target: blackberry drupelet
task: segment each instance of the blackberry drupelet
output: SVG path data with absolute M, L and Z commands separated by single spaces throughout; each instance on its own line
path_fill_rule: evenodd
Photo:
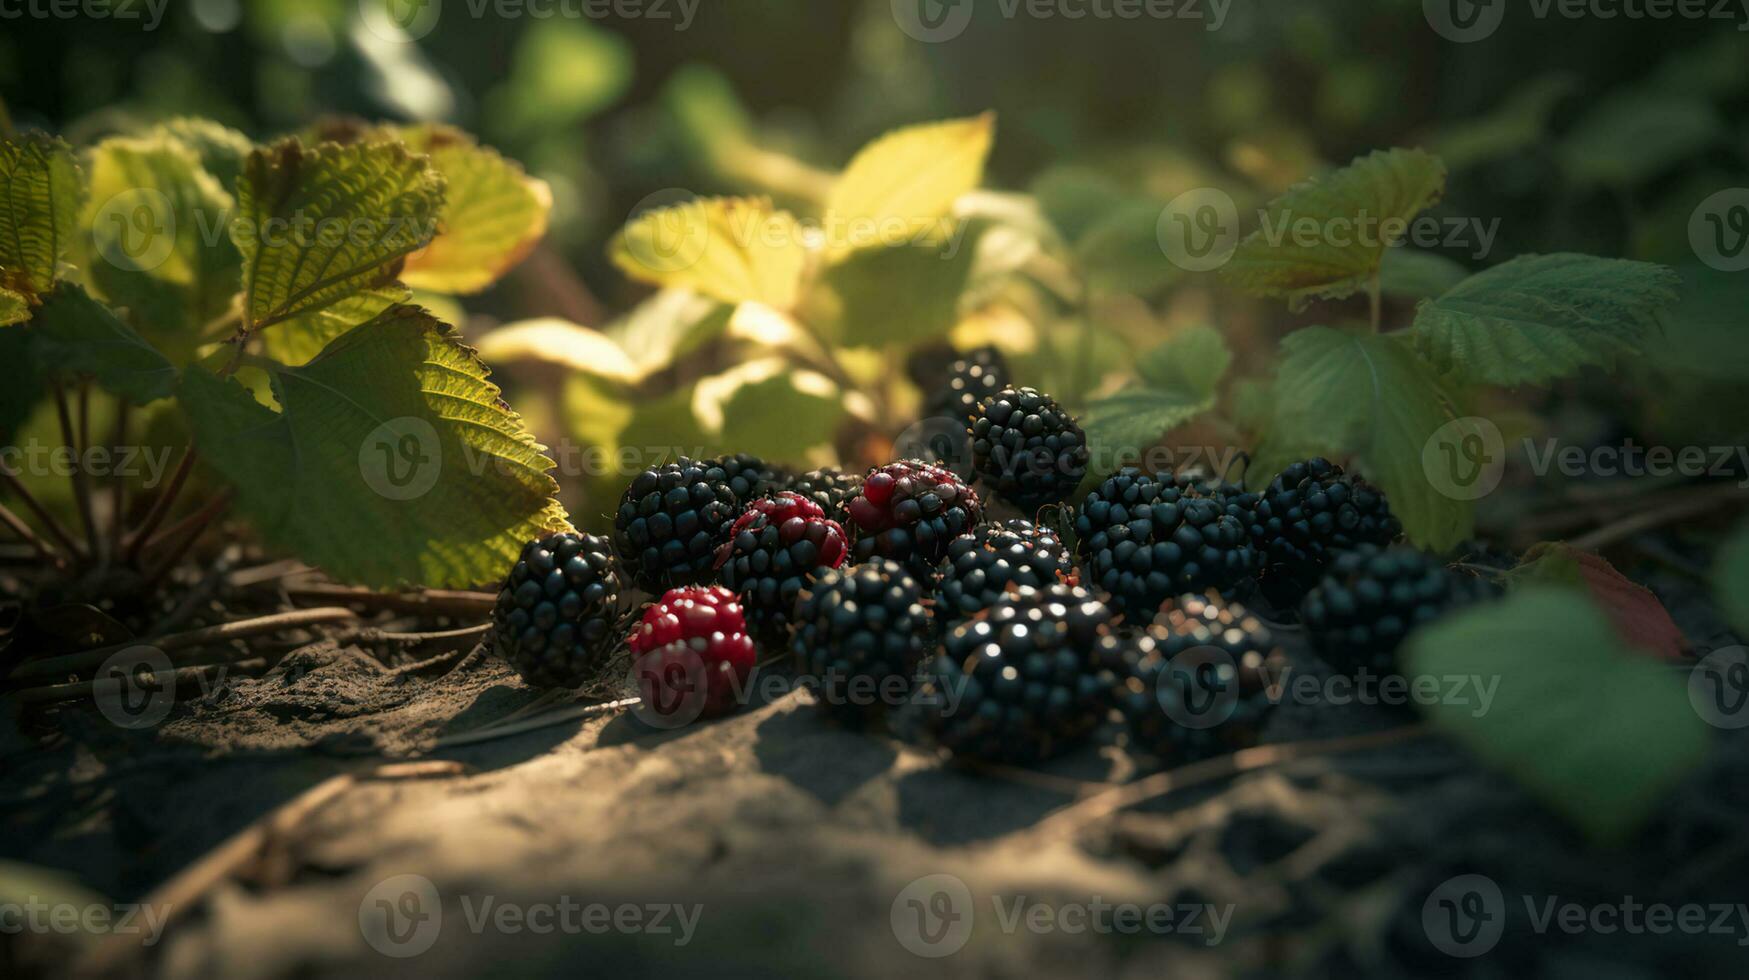
M 1076 520 L 1079 552 L 1083 557 L 1083 584 L 1106 591 L 1131 620 L 1148 620 L 1169 598 L 1212 590 L 1241 597 L 1253 589 L 1258 562 L 1246 524 L 1248 500 L 1221 488 L 1202 490 L 1165 474 L 1150 475 L 1128 467 L 1102 482 L 1084 501 Z
M 860 492 L 863 484 L 863 477 L 846 473 L 834 468 L 822 468 L 805 473 L 791 480 L 785 489 L 801 494 L 820 506 L 827 517 L 844 523 L 849 521 L 847 506 L 850 500 Z
M 1182 764 L 1255 746 L 1279 696 L 1286 662 L 1269 629 L 1240 604 L 1211 596 L 1183 596 L 1167 604 L 1155 621 L 1133 637 L 1102 637 L 1093 658 L 1112 680 L 1111 700 L 1122 722 L 1118 743 L 1144 766 L 1158 767 Z
M 655 595 L 676 586 L 702 582 L 711 575 L 718 547 L 726 540 L 730 528 L 742 505 L 721 468 L 684 459 L 638 474 L 622 497 L 615 520 L 615 542 L 638 587 Z
M 791 646 L 800 670 L 815 679 L 818 701 L 826 711 L 848 720 L 882 714 L 886 708 L 898 706 L 909 692 L 914 673 L 929 651 L 932 623 L 919 583 L 898 563 L 881 558 L 861 565 L 824 571 L 805 586 L 797 610 Z
M 531 685 L 546 687 L 578 687 L 592 678 L 614 646 L 619 618 L 617 568 L 608 540 L 597 536 L 562 533 L 526 544 L 500 592 L 493 611 L 493 646 Z
M 1001 352 L 993 347 L 981 347 L 968 352 L 950 364 L 946 375 L 926 401 L 924 418 L 947 418 L 967 424 L 977 412 L 979 405 L 1002 390 L 1009 376 L 1008 366 Z
M 904 716 L 901 730 L 965 757 L 1003 763 L 1031 764 L 1045 761 L 1090 736 L 1106 709 L 1109 683 L 1093 665 L 1091 651 L 1113 628 L 1114 612 L 1088 591 L 1063 584 L 1040 589 L 1023 588 L 1002 597 L 985 616 L 959 624 L 947 635 L 943 654 L 934 660 Z
M 711 717 L 734 712 L 741 704 L 756 658 L 755 646 L 747 634 L 743 611 L 734 594 L 720 586 L 696 586 L 668 591 L 645 612 L 628 637 L 642 700 L 638 713 L 676 727 L 699 717 Z
M 921 581 L 928 581 L 953 539 L 969 532 L 983 517 L 983 506 L 977 494 L 948 469 L 918 460 L 902 460 L 873 470 L 866 478 L 861 492 L 846 505 L 852 524 L 852 554 L 858 563 L 877 557 L 900 561 Z
M 953 540 L 939 569 L 936 587 L 936 615 L 949 624 L 974 615 L 992 607 L 1011 587 L 1043 587 L 1073 580 L 1075 570 L 1065 548 L 1055 534 L 1022 520 L 980 526 L 971 534 Z
M 708 461 L 705 465 L 722 470 L 722 477 L 742 504 L 783 488 L 788 481 L 788 475 L 779 468 L 769 465 L 759 457 L 745 452 L 721 456 Z
M 1075 490 L 1086 474 L 1089 457 L 1085 433 L 1073 418 L 1049 396 L 1031 388 L 1005 388 L 981 403 L 969 426 L 974 466 L 985 485 L 1028 514 L 1049 503 L 1059 503 Z
M 798 494 L 786 491 L 758 502 L 738 518 L 718 558 L 718 574 L 723 585 L 740 594 L 747 617 L 756 634 L 765 638 L 784 638 L 806 580 L 821 569 L 834 569 L 844 564 L 848 551 L 848 538 L 839 523 L 822 517 L 817 505 Z
M 1363 544 L 1389 545 L 1403 530 L 1382 492 L 1357 475 L 1349 475 L 1340 466 L 1320 457 L 1292 464 L 1272 481 L 1257 501 L 1250 531 L 1263 563 L 1262 582 L 1265 595 L 1281 608 L 1292 608 L 1317 581 L 1329 560 L 1338 552 Z
M 1356 677 L 1363 669 L 1379 677 L 1398 673 L 1396 652 L 1410 632 L 1454 610 L 1491 597 L 1492 586 L 1449 568 L 1437 559 L 1406 546 L 1362 545 L 1333 558 L 1322 581 L 1305 595 L 1298 611 L 1316 653 L 1338 673 Z

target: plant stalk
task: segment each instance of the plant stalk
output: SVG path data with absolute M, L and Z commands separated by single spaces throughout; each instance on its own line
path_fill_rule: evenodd
M 1382 324 L 1382 272 L 1375 270 L 1369 284 L 1369 297 L 1371 330 L 1374 335 L 1380 333 Z
M 330 607 L 297 610 L 256 618 L 231 622 L 180 633 L 166 635 L 145 641 L 166 655 L 178 650 L 320 624 L 356 620 L 357 614 L 348 609 Z M 10 681 L 75 674 L 97 667 L 114 654 L 138 645 L 143 641 L 135 639 L 123 643 L 52 657 L 28 661 L 18 666 L 9 677 Z
M 60 555 L 54 551 L 51 545 L 43 540 L 20 518 L 13 511 L 0 504 L 0 523 L 4 523 L 23 541 L 31 546 L 41 558 L 58 567 L 64 565 L 64 561 Z
M 107 553 L 112 556 L 121 554 L 127 502 L 127 479 L 118 465 L 111 475 L 111 509 Z M 112 461 L 118 453 L 125 452 L 127 447 L 131 409 L 131 403 L 127 398 L 118 399 L 116 426 L 112 441 Z
M 214 497 L 210 502 L 174 526 L 164 531 L 146 546 L 147 550 L 154 550 L 164 542 L 174 542 L 170 549 L 146 576 L 148 585 L 155 584 L 174 567 L 210 526 L 227 511 L 234 493 L 228 488 Z
M 68 555 L 76 560 L 79 554 L 79 548 L 71 534 L 27 489 L 17 475 L 0 465 L 0 480 L 17 494 L 36 518 Z
M 100 546 L 91 498 L 88 476 L 84 468 L 83 450 L 85 444 L 77 436 L 73 422 L 71 406 L 65 386 L 57 379 L 52 384 L 63 442 L 74 453 L 75 459 L 71 478 L 78 510 L 86 535 L 87 553 L 94 561 L 98 558 Z M 87 405 L 85 392 L 82 388 L 80 395 L 81 410 Z M 85 429 L 83 416 L 80 421 L 80 429 Z
M 170 479 L 169 484 L 159 496 L 138 529 L 134 533 L 127 546 L 123 558 L 125 563 L 132 563 L 137 560 L 142 549 L 172 508 L 198 456 L 197 450 L 190 446 Z

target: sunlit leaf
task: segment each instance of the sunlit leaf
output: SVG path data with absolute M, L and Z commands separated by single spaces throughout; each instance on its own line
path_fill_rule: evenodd
M 216 179 L 228 195 L 233 193 L 245 161 L 255 145 L 243 134 L 209 120 L 192 117 L 180 117 L 163 122 L 152 128 L 149 135 L 167 137 L 183 144 L 197 155 L 201 168 Z
M 354 328 L 375 318 L 392 306 L 409 300 L 410 291 L 399 282 L 390 281 L 366 286 L 328 306 L 290 318 L 262 334 L 263 348 L 269 356 L 288 366 L 302 365 L 313 358 L 332 341 Z
M 625 227 L 609 244 L 610 258 L 630 277 L 662 286 L 691 288 L 727 303 L 758 302 L 784 310 L 794 305 L 807 256 L 801 228 L 790 213 L 774 209 L 767 199 L 712 198 L 696 200 L 642 214 Z
M 682 357 L 724 333 L 732 316 L 760 309 L 752 305 L 732 307 L 684 289 L 670 289 L 657 292 L 619 319 L 605 327 L 603 332 L 620 346 L 638 369 L 640 377 L 665 369 Z
M 936 246 L 922 245 L 865 251 L 828 270 L 811 300 L 822 307 L 818 319 L 839 343 L 850 346 L 897 347 L 939 338 L 951 331 L 959 319 L 959 302 L 973 264 L 974 250 L 971 242 L 962 242 L 950 252 Z
M 21 322 L 28 319 L 31 314 L 29 303 L 24 295 L 0 286 L 0 326 L 5 326 Z
M 549 317 L 516 322 L 496 329 L 480 339 L 478 349 L 481 358 L 490 363 L 505 363 L 518 360 L 537 360 L 558 365 L 570 370 L 623 383 L 634 383 L 640 376 L 639 369 L 618 343 L 601 332 L 558 318 Z
M 1459 740 L 1490 765 L 1505 772 L 1600 843 L 1616 843 L 1628 836 L 1706 755 L 1709 741 L 1705 724 L 1691 706 L 1682 678 L 1652 659 L 1626 649 L 1602 611 L 1576 591 L 1544 587 L 1527 589 L 1501 602 L 1454 614 L 1411 635 L 1403 655 L 1406 675 L 1472 679 L 1493 689 L 1492 704 L 1439 699 L 1429 708 L 1433 725 Z
M 976 117 L 904 127 L 875 140 L 857 153 L 828 195 L 824 223 L 827 233 L 826 254 L 828 261 L 840 261 L 859 249 L 933 240 L 957 197 L 979 186 L 994 133 L 994 115 L 987 113 Z
M 72 247 L 81 197 L 79 174 L 68 146 L 62 141 L 31 133 L 18 139 L 0 139 L 0 287 L 31 302 L 50 291 L 56 279 L 58 265 Z M 15 300 L 4 305 L 15 306 Z
M 777 462 L 802 463 L 808 449 L 829 443 L 843 414 L 843 401 L 837 386 L 818 372 L 794 368 L 780 357 L 747 362 L 698 383 L 693 396 L 694 413 L 707 432 L 716 432 L 716 442 Z
M 266 363 L 281 412 L 263 407 L 239 385 L 197 366 L 186 370 L 178 392 L 203 457 L 235 486 L 241 506 L 268 542 L 317 565 L 339 580 L 384 587 L 414 583 L 435 586 L 477 585 L 501 579 L 526 541 L 567 527 L 547 459 L 517 416 L 504 406 L 484 367 L 448 328 L 414 307 L 397 307 L 336 340 L 307 365 L 293 368 Z
M 426 247 L 408 256 L 401 277 L 410 287 L 470 295 L 490 286 L 525 257 L 545 233 L 552 204 L 551 191 L 544 182 L 527 176 L 520 166 L 451 127 L 424 126 L 397 130 L 401 138 L 416 152 L 427 153 L 445 183 L 440 232 Z

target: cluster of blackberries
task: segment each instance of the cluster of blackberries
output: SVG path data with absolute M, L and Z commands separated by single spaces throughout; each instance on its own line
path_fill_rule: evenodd
M 1299 615 L 1319 656 L 1337 672 L 1357 677 L 1363 670 L 1379 677 L 1398 673 L 1397 652 L 1410 633 L 1452 611 L 1492 597 L 1494 590 L 1484 581 L 1452 569 L 1431 556 L 1404 546 L 1384 548 L 1368 543 L 1334 556 L 1323 579 L 1307 593 L 1299 607 Z
M 1083 557 L 1086 583 L 1109 594 L 1129 618 L 1145 621 L 1166 601 L 1179 595 L 1213 590 L 1230 595 L 1250 591 L 1258 571 L 1257 551 L 1247 523 L 1253 502 L 1236 488 L 1223 485 L 1205 489 L 1167 474 L 1148 474 L 1132 468 L 1119 471 L 1095 488 L 1084 501 L 1076 521 L 1079 553 Z

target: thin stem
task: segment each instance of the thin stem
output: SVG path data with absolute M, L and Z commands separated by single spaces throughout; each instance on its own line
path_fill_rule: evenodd
M 120 466 L 113 466 L 111 487 L 111 510 L 107 554 L 116 556 L 121 553 L 127 503 L 127 479 Z M 127 447 L 131 409 L 131 402 L 125 398 L 118 399 L 116 425 L 112 441 L 112 460 L 119 454 L 125 452 Z
M 198 456 L 198 452 L 191 445 L 185 453 L 177 468 L 173 473 L 168 485 L 155 502 L 140 526 L 134 533 L 127 546 L 123 559 L 127 563 L 135 562 L 145 544 L 172 508 Z
M 65 386 L 57 379 L 51 383 L 55 396 L 56 406 L 63 442 L 74 455 L 74 464 L 71 477 L 78 511 L 86 532 L 87 554 L 95 560 L 98 554 L 99 542 L 83 455 L 83 443 L 76 437 L 70 404 Z
M 16 474 L 0 465 L 0 481 L 16 493 L 35 517 L 70 557 L 76 559 L 79 554 L 78 545 L 65 526 L 48 511 L 28 490 Z
M 64 563 L 60 555 L 54 551 L 49 543 L 44 541 L 20 518 L 4 505 L 0 505 L 0 523 L 4 523 L 22 540 L 33 547 L 42 558 L 58 566 Z
M 150 645 L 167 654 L 178 650 L 320 624 L 358 619 L 357 614 L 348 609 L 330 607 L 296 610 L 252 619 L 242 620 L 164 636 L 147 641 Z M 80 652 L 24 662 L 7 678 L 12 681 L 77 673 L 99 666 L 114 654 L 140 644 L 140 640 L 136 640 Z
M 1376 269 L 1370 280 L 1368 290 L 1370 309 L 1370 320 L 1372 333 L 1376 335 L 1381 331 L 1382 321 L 1382 274 Z
M 233 497 L 232 491 L 227 489 L 214 497 L 209 503 L 174 526 L 164 531 L 147 545 L 147 550 L 155 550 L 162 542 L 174 542 L 171 548 L 147 575 L 147 585 L 155 584 L 180 560 L 214 522 L 220 518 L 228 509 Z
M 466 619 L 490 615 L 498 598 L 494 593 L 442 590 L 430 590 L 408 593 L 380 593 L 360 588 L 323 584 L 311 584 L 285 588 L 285 594 L 291 601 L 312 600 L 328 604 L 354 605 L 365 610 L 448 616 L 457 619 Z

